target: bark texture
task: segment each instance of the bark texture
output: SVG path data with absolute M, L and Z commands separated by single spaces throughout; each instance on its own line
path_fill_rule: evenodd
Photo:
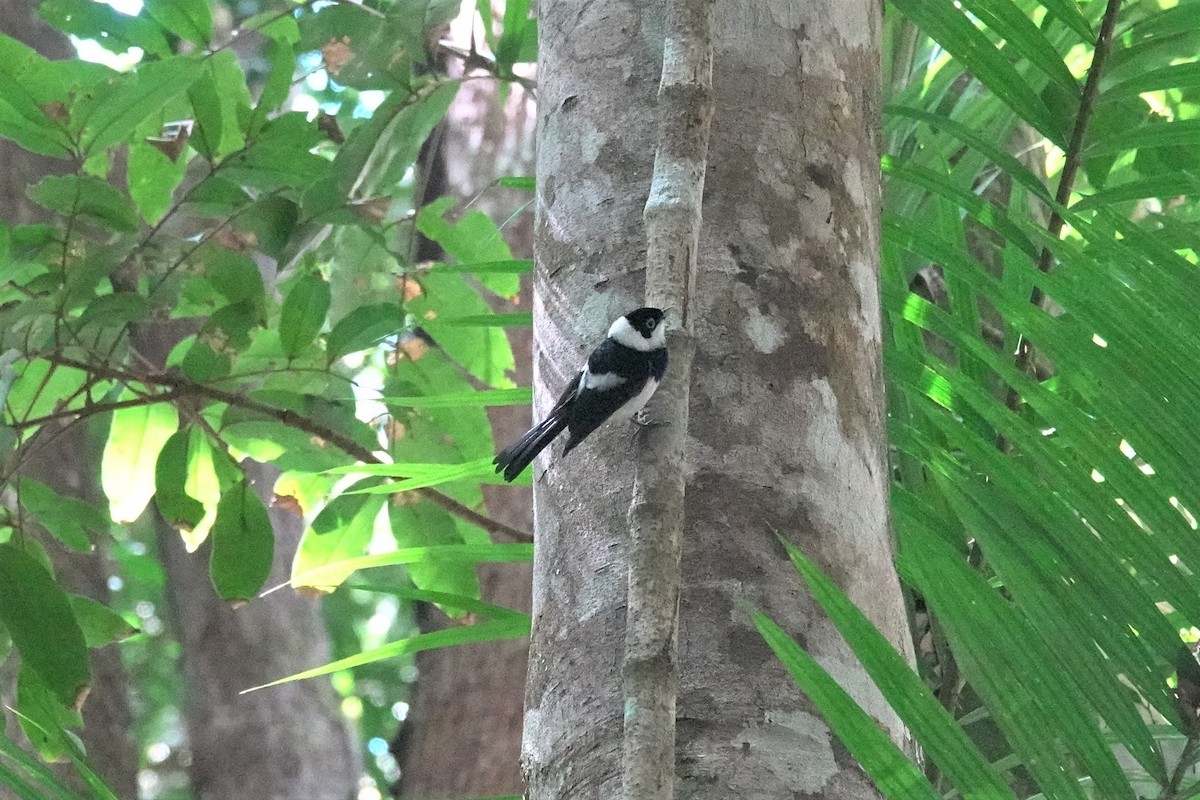
M 876 796 L 868 780 L 784 672 L 752 626 L 746 606 L 762 609 L 798 639 L 898 741 L 903 728 L 800 584 L 774 534 L 785 535 L 826 569 L 898 647 L 911 651 L 889 530 L 878 279 L 880 6 L 872 0 L 746 3 L 718 0 L 714 14 L 714 116 L 695 292 L 690 305 L 696 341 L 690 393 L 679 661 L 677 769 L 680 798 L 859 798 Z M 535 378 L 543 413 L 614 317 L 642 304 L 643 210 L 649 188 L 663 24 L 661 3 L 634 0 L 602 4 L 557 0 L 541 4 Z M 602 429 L 566 460 L 539 458 L 535 483 L 536 551 L 532 636 L 523 757 L 531 800 L 609 798 L 620 794 L 621 668 L 632 435 L 620 426 Z
M 678 680 L 678 630 L 685 495 L 685 470 L 692 362 L 695 350 L 691 304 L 695 281 L 709 138 L 714 108 L 712 85 L 712 0 L 666 0 L 662 70 L 657 107 L 659 119 L 653 174 L 643 217 L 646 235 L 645 301 L 648 306 L 669 309 L 674 320 L 667 340 L 674 379 L 658 395 L 654 408 L 672 423 L 647 428 L 635 462 L 635 475 L 629 516 L 628 583 L 623 680 L 624 699 L 623 800 L 674 800 L 676 787 L 675 751 Z
M 306 680 L 239 696 L 239 691 L 330 661 L 328 639 L 316 601 L 285 589 L 236 609 L 220 599 L 210 583 L 206 544 L 196 553 L 186 553 L 177 531 L 164 529 L 159 540 L 175 630 L 179 640 L 186 699 L 184 714 L 191 758 L 190 777 L 197 800 L 224 800 L 234 798 L 341 800 L 355 797 L 362 766 L 357 744 L 339 710 L 337 698 L 328 680 Z M 280 507 L 271 507 L 270 515 L 276 538 L 275 562 L 267 586 L 285 582 L 302 529 L 301 517 Z M 256 489 L 269 504 L 276 473 L 265 466 L 247 465 Z

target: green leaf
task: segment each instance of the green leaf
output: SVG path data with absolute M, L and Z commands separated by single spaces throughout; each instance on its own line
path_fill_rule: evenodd
M 225 217 L 253 202 L 251 196 L 242 186 L 219 175 L 211 175 L 195 187 L 188 196 L 189 207 L 197 214 L 212 217 Z
M 149 312 L 149 305 L 143 296 L 134 292 L 119 291 L 109 294 L 101 295 L 90 303 L 80 316 L 78 325 L 80 329 L 94 325 L 100 327 L 122 326 L 128 323 L 144 320 Z
M 267 121 L 245 148 L 235 153 L 222 163 L 223 177 L 263 190 L 276 190 L 286 187 L 302 189 L 325 175 L 330 170 L 330 161 L 309 151 L 318 144 L 321 135 L 315 123 L 310 123 L 303 113 L 286 113 Z
M 498 63 L 508 69 L 517 62 L 521 53 L 526 29 L 530 21 L 528 17 L 530 4 L 529 0 L 512 0 L 505 4 L 502 32 L 495 48 L 496 59 Z
M 759 631 L 801 689 L 809 696 L 833 731 L 871 778 L 880 791 L 891 800 L 940 800 L 940 796 L 917 767 L 904 755 L 889 737 L 824 670 L 816 661 L 788 636 L 786 632 L 763 614 L 754 613 L 754 622 Z
M 44 207 L 68 217 L 79 215 L 112 230 L 126 232 L 137 230 L 138 224 L 131 202 L 126 196 L 103 180 L 89 176 L 66 175 L 45 177 L 39 184 L 27 190 L 30 198 Z
M 343 492 L 332 500 L 319 512 L 303 535 L 292 564 L 292 587 L 310 587 L 330 592 L 348 577 L 354 570 L 340 572 L 324 568 L 331 564 L 340 563 L 365 553 L 374 532 L 375 523 L 383 506 L 384 497 Z M 367 478 L 353 484 L 352 489 L 381 484 L 380 478 Z M 319 574 L 319 582 L 313 582 L 305 577 Z
M 86 156 L 127 139 L 143 120 L 186 92 L 203 71 L 203 61 L 197 58 L 179 56 L 159 61 L 142 63 L 134 72 L 116 74 L 81 100 L 72 113 L 84 121 L 81 137 L 81 150 Z
M 354 459 L 338 449 L 282 422 L 253 413 L 231 408 L 223 416 L 221 435 L 237 453 L 265 463 L 273 463 L 281 469 L 311 472 L 346 464 Z
M 132 522 L 138 518 L 154 494 L 155 468 L 159 453 L 167 441 L 178 428 L 178 415 L 175 408 L 163 402 L 119 409 L 115 412 L 101 462 L 101 483 L 110 505 L 110 515 L 115 522 Z M 137 396 L 127 389 L 122 395 L 121 400 L 133 399 Z
M 445 647 L 523 638 L 529 635 L 529 625 L 525 620 L 513 619 L 503 619 L 473 625 L 456 627 L 423 634 L 396 641 L 368 651 L 246 690 L 253 691 L 287 683 L 317 677 L 395 657 Z
M 414 163 L 424 142 L 444 117 L 459 88 L 459 80 L 426 85 L 414 93 L 394 92 L 376 109 L 374 114 L 351 132 L 334 161 L 333 174 L 334 187 L 304 197 L 305 211 L 313 216 L 340 209 L 348 197 L 363 198 L 391 195 Z
M 296 65 L 295 45 L 301 39 L 298 25 L 293 15 L 280 16 L 276 11 L 265 11 L 244 23 L 244 29 L 256 29 L 268 39 L 263 55 L 270 66 L 268 77 L 260 92 L 249 127 L 251 134 L 256 134 L 269 115 L 279 110 L 289 94 Z M 267 24 L 257 25 L 256 20 L 264 20 Z
M 65 120 L 68 115 L 68 89 L 50 61 L 46 59 L 27 46 L 7 36 L 0 35 L 0 80 L 6 88 L 0 95 L 0 136 L 14 140 L 23 148 L 36 153 L 52 156 L 64 156 L 72 151 L 72 142 L 65 129 Z
M 477 210 L 465 211 L 455 223 L 446 219 L 446 214 L 454 204 L 454 199 L 447 197 L 433 201 L 419 211 L 416 221 L 416 228 L 427 237 L 436 242 L 448 254 L 461 263 L 512 261 L 512 254 L 500 230 L 488 216 Z M 475 271 L 480 281 L 492 291 L 506 298 L 514 298 L 519 290 L 519 278 L 498 272 Z
M 187 459 L 187 477 L 183 487 L 186 494 L 200 502 L 205 511 L 204 517 L 190 530 L 180 530 L 187 552 L 194 552 L 207 537 L 215 521 L 223 485 L 227 485 L 236 479 L 237 471 L 229 457 L 223 453 L 215 453 L 207 435 L 197 425 L 190 428 L 190 435 Z
M 513 384 L 509 375 L 516 366 L 508 339 L 502 330 L 492 327 L 439 326 L 436 341 L 446 354 L 463 366 L 470 373 L 491 388 L 510 388 Z M 424 274 L 422 281 L 424 293 L 410 302 L 408 308 L 415 318 L 424 320 L 431 315 L 435 317 L 447 309 L 454 309 L 457 315 L 483 317 L 492 313 L 491 309 L 471 283 L 461 275 L 443 274 L 435 270 Z
M 532 327 L 533 319 L 531 312 L 512 312 L 478 315 L 439 317 L 427 320 L 423 326 L 434 331 L 440 326 L 455 327 L 484 327 L 525 328 Z
M 502 480 L 495 475 L 495 465 L 490 457 L 459 464 L 377 464 L 338 468 L 330 472 L 348 472 L 354 474 L 388 475 L 401 479 L 393 482 L 377 486 L 360 488 L 353 491 L 365 494 L 395 494 L 467 479 L 485 478 L 489 482 L 498 483 Z
M 128 621 L 121 615 L 100 603 L 88 597 L 71 594 L 68 599 L 89 648 L 101 647 L 116 642 L 124 640 L 140 632 L 139 628 Z
M 330 563 L 293 575 L 292 583 L 299 581 L 301 585 L 322 585 L 333 576 L 345 575 L 358 570 L 378 567 L 410 564 L 440 559 L 469 563 L 529 563 L 533 556 L 532 544 L 451 544 L 428 547 L 412 547 L 385 553 L 352 558 Z
M 173 434 L 162 447 L 156 463 L 155 476 L 155 503 L 164 520 L 172 526 L 183 531 L 193 531 L 205 516 L 205 509 L 199 500 L 189 495 L 186 490 L 189 468 L 189 444 L 191 437 L 191 429 L 180 429 Z
M 302 15 L 298 21 L 302 39 L 300 45 L 303 50 L 320 50 L 326 55 L 325 64 L 330 74 L 339 84 L 357 89 L 405 89 L 409 87 L 412 62 L 419 57 L 424 30 L 423 19 L 398 19 L 395 11 L 403 11 L 406 4 L 398 3 L 390 7 L 393 13 L 382 15 L 356 5 L 339 4 L 321 7 L 314 13 Z M 426 4 L 422 2 L 420 10 L 423 16 Z
M 535 178 L 532 176 L 505 176 L 497 179 L 495 182 L 497 186 L 523 191 L 531 192 L 535 191 Z
M 376 430 L 357 418 L 355 400 L 352 390 L 348 385 L 335 382 L 325 385 L 326 394 L 299 393 L 288 389 L 265 388 L 249 394 L 250 399 L 278 410 L 278 415 L 268 411 L 248 411 L 245 418 L 273 419 L 289 425 L 295 417 L 302 418 L 351 440 L 363 449 L 374 450 L 380 446 Z M 226 413 L 225 423 L 230 422 L 235 417 L 230 413 Z M 278 385 L 295 385 L 293 381 L 279 381 Z
M 200 153 L 211 160 L 218 161 L 241 149 L 246 142 L 242 123 L 249 118 L 251 102 L 245 76 L 233 50 L 222 50 L 206 61 L 204 73 L 190 86 L 188 96 L 195 113 L 195 123 L 190 143 Z
M 477 262 L 454 265 L 446 265 L 440 264 L 433 266 L 431 270 L 441 274 L 450 274 L 463 273 L 479 275 L 484 274 L 511 274 L 516 275 L 532 273 L 533 265 L 532 260 L 520 259 L 488 262 Z
M 1040 70 L 1068 99 L 1080 97 L 1080 87 L 1049 39 L 1018 5 L 1010 3 L 996 3 L 989 0 L 963 0 L 962 7 L 1005 41 L 1005 49 L 1010 48 Z
M 294 358 L 310 346 L 324 325 L 331 301 L 331 291 L 328 283 L 319 274 L 301 276 L 292 286 L 283 303 L 279 325 L 280 339 L 285 352 L 289 358 Z
M 14 420 L 22 420 L 43 416 L 56 411 L 62 397 L 74 397 L 88 380 L 88 376 L 80 370 L 55 366 L 44 360 L 33 360 L 18 365 L 18 375 L 12 384 L 7 397 L 7 409 Z
M 250 330 L 257 324 L 261 311 L 255 300 L 251 299 L 232 303 L 213 313 L 205 323 L 183 360 L 182 369 L 190 379 L 202 382 L 227 376 L 231 370 L 233 357 L 245 351 L 251 344 Z
M 345 355 L 375 346 L 385 338 L 395 335 L 406 327 L 406 316 L 404 310 L 394 303 L 380 303 L 357 307 L 338 322 L 326 338 L 327 359 L 332 362 Z
M 248 255 L 217 246 L 203 248 L 202 254 L 205 276 L 215 290 L 223 296 L 228 303 L 233 304 L 247 302 L 255 309 L 262 308 L 265 303 L 265 287 L 259 267 Z
M 159 25 L 139 15 L 131 15 L 120 12 L 111 6 L 91 0 L 44 0 L 38 7 L 39 14 L 54 27 L 63 32 L 84 39 L 96 40 L 111 52 L 120 53 L 136 47 L 152 55 L 162 57 L 172 55 L 172 50 Z
M 35 672 L 54 697 L 66 708 L 76 708 L 83 702 L 90 685 L 91 676 L 85 639 L 72 611 L 67 595 L 41 563 L 14 543 L 0 544 L 0 609 L 0 621 L 4 624 L 21 656 L 23 665 Z
M 213 20 L 210 7 L 210 0 L 143 0 L 146 13 L 164 28 L 185 40 L 204 48 L 208 46 L 213 34 Z
M 903 658 L 840 589 L 806 556 L 788 541 L 781 539 L 797 570 L 815 599 L 849 644 L 875 684 L 921 745 L 924 751 L 964 797 L 1014 798 L 1013 792 L 999 777 L 985 758 Z
M 352 584 L 347 584 L 347 588 L 358 591 L 388 594 L 413 602 L 424 602 L 433 603 L 443 608 L 448 608 L 493 619 L 505 619 L 520 620 L 529 625 L 531 619 L 530 614 L 484 602 L 473 596 L 458 595 L 450 593 L 417 589 L 402 585 L 382 585 L 356 582 Z
M 381 399 L 390 406 L 422 408 L 451 408 L 484 406 L 488 407 L 522 405 L 529 405 L 532 401 L 532 389 L 527 387 L 508 389 L 484 390 L 447 394 L 411 396 L 385 396 Z
M 234 222 L 235 229 L 254 233 L 258 250 L 276 259 L 284 259 L 299 219 L 299 208 L 292 200 L 272 193 L 261 198 L 249 208 L 243 210 Z
M 56 800 L 80 800 L 80 796 L 68 789 L 49 768 L 0 731 L 0 754 L 13 763 L 15 767 L 35 781 Z M 12 781 L 18 776 L 15 771 L 6 771 L 3 775 L 3 784 L 17 791 L 22 800 L 46 800 L 46 795 L 41 791 L 36 791 L 28 784 L 22 784 L 28 788 L 28 794 L 21 794 Z M 0 766 L 4 764 L 4 759 L 0 759 Z
M 36 671 L 23 664 L 18 677 L 17 690 L 17 713 L 23 731 L 42 759 L 49 762 L 62 761 L 65 754 L 64 743 L 66 728 L 82 726 L 82 718 L 77 709 L 73 709 L 61 703 Z
M 440 546 L 464 543 L 463 535 L 451 514 L 426 500 L 418 502 L 396 502 L 389 504 L 389 518 L 393 535 L 399 548 Z M 408 574 L 418 588 L 462 596 L 479 597 L 480 588 L 474 564 L 442 560 L 415 561 L 408 566 Z
M 1011 62 L 1007 54 L 1001 52 L 952 0 L 896 0 L 895 6 L 964 65 L 966 69 L 1023 119 L 1060 147 L 1066 147 L 1063 115 L 1052 113 Z
M 19 484 L 19 501 L 50 534 L 76 552 L 84 553 L 93 550 L 93 539 L 109 534 L 111 522 L 101 508 L 64 494 L 38 481 L 23 476 Z
M 196 337 L 184 356 L 180 366 L 184 374 L 191 380 L 202 383 L 219 379 L 228 375 L 232 368 L 232 361 L 229 354 L 215 350 L 213 345 Z
M 269 575 L 274 551 L 274 535 L 266 508 L 250 486 L 242 481 L 225 490 L 218 506 L 216 519 L 211 531 L 212 547 L 210 571 L 213 584 L 222 599 L 232 601 L 248 601 L 255 596 Z

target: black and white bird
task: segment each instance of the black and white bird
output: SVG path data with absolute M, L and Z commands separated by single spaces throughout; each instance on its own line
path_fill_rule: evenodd
M 569 430 L 569 435 L 563 455 L 568 453 L 601 424 L 610 419 L 629 419 L 646 404 L 657 388 L 665 373 L 668 361 L 665 339 L 664 311 L 644 306 L 615 320 L 610 327 L 606 338 L 590 355 L 586 365 L 567 386 L 547 417 L 498 454 L 493 462 L 506 481 L 513 481 L 552 440 L 564 430 Z

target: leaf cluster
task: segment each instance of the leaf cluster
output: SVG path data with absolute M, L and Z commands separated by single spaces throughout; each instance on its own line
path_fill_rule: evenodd
M 1200 728 L 1194 689 L 1200 670 L 1191 651 L 1200 614 L 1196 427 L 1197 247 L 1193 165 L 1200 152 L 1195 135 L 1200 102 L 1194 78 L 1200 4 L 892 0 L 887 16 L 885 201 L 883 279 L 897 565 L 911 601 L 921 682 L 801 553 L 792 552 L 801 574 L 929 756 L 924 772 L 908 762 L 776 624 L 759 617 L 759 628 L 888 796 L 1183 798 L 1200 794 L 1191 774 Z
M 445 199 L 417 209 L 416 160 L 462 84 L 431 68 L 430 45 L 459 4 L 410 0 L 381 3 L 300 3 L 245 19 L 231 37 L 216 30 L 209 0 L 149 0 L 135 17 L 89 0 L 45 0 L 40 14 L 63 33 L 141 55 L 125 72 L 79 59 L 52 62 L 14 39 L 0 35 L 0 134 L 30 152 L 55 159 L 55 170 L 26 192 L 38 221 L 0 220 L 0 482 L 0 657 L 19 652 L 22 664 L 17 704 L 26 733 L 46 758 L 71 757 L 68 737 L 91 681 L 87 651 L 137 632 L 121 614 L 63 591 L 40 542 L 46 534 L 79 553 L 106 546 L 120 527 L 151 513 L 178 529 L 190 551 L 204 547 L 215 591 L 232 602 L 250 601 L 262 590 L 275 552 L 268 505 L 285 505 L 308 523 L 294 563 L 292 585 L 330 592 L 360 568 L 369 545 L 387 535 L 406 569 L 411 591 L 459 616 L 480 612 L 475 563 L 530 558 L 528 545 L 493 544 L 492 535 L 525 538 L 488 517 L 479 485 L 492 479 L 480 463 L 494 451 L 487 406 L 527 402 L 530 391 L 512 385 L 513 356 L 503 329 L 530 324 L 527 316 L 494 314 L 489 303 L 514 298 L 528 262 L 514 259 L 496 224 Z M 98 422 L 105 442 L 98 470 L 106 508 L 60 496 L 25 473 L 28 462 L 85 419 Z M 537 41 L 527 5 L 512 3 L 490 68 L 504 78 Z M 298 83 L 319 72 L 328 84 L 315 117 L 288 108 Z M 524 619 L 464 628 L 446 644 L 518 635 Z M 274 487 L 254 486 L 242 469 L 249 458 L 282 472 Z M 448 263 L 414 263 L 418 235 L 438 243 Z M 252 73 L 230 45 L 251 38 L 262 57 Z M 395 645 L 355 664 L 413 649 Z M 366 464 L 381 467 L 356 480 L 344 477 Z

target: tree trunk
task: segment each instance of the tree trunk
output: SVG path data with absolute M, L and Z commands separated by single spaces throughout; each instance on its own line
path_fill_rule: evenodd
M 451 798 L 521 794 L 519 760 L 523 693 L 528 649 L 525 641 L 507 641 L 472 647 L 429 650 L 417 655 L 418 679 L 413 689 L 411 709 L 394 746 L 402 773 L 395 796 L 406 798 Z M 526 194 L 487 188 L 497 177 L 532 173 L 533 103 L 521 88 L 510 87 L 505 105 L 498 104 L 497 81 L 465 81 L 442 126 L 434 134 L 445 173 L 443 191 L 467 201 L 484 192 L 473 205 L 499 223 L 508 219 L 529 198 Z M 529 609 L 531 570 L 526 564 L 480 565 L 481 596 L 489 602 L 524 611 Z M 526 488 L 484 486 L 490 516 L 525 531 L 532 526 L 530 495 Z M 530 424 L 528 409 L 502 406 L 490 412 L 495 438 L 500 445 L 519 436 Z M 529 257 L 532 250 L 532 214 L 524 213 L 503 229 L 515 257 Z M 529 331 L 517 329 L 510 332 L 517 365 L 516 382 L 527 386 L 531 376 Z M 428 609 L 435 619 L 421 619 L 421 630 L 433 630 L 445 623 L 441 613 Z M 529 310 L 525 291 L 518 306 L 498 309 L 504 311 Z
M 698 277 L 691 303 L 697 348 L 692 369 L 680 630 L 677 765 L 679 796 L 686 798 L 874 798 L 870 782 L 791 682 L 754 629 L 746 608 L 762 609 L 798 639 L 899 742 L 905 733 L 848 649 L 803 590 L 775 534 L 782 534 L 819 562 L 899 649 L 912 653 L 889 534 L 878 271 L 879 229 L 879 5 L 871 0 L 801 4 L 770 0 L 753 12 L 731 0 L 717 1 L 713 80 L 717 106 L 711 137 Z M 662 5 L 652 2 L 597 5 L 559 0 L 540 7 L 537 314 L 535 375 L 539 410 L 544 413 L 615 317 L 642 304 L 643 215 L 652 163 L 662 36 Z M 622 718 L 621 681 L 632 435 L 624 425 L 601 429 L 567 459 L 542 456 L 535 481 L 536 553 L 524 757 L 530 800 L 618 797 Z
M 91 651 L 93 680 L 88 700 L 83 707 L 84 727 L 80 734 L 92 768 L 123 798 L 137 795 L 138 749 L 130 730 L 131 713 L 127 691 L 127 677 L 117 645 Z M 23 467 L 22 472 L 69 496 L 102 505 L 104 501 L 97 479 L 102 442 L 82 423 L 67 431 L 44 429 L 25 448 L 43 448 Z M 12 225 L 47 221 L 47 211 L 28 200 L 27 190 L 48 175 L 69 172 L 69 162 L 28 152 L 8 139 L 0 139 L 0 218 Z M 42 538 L 52 559 L 58 580 L 69 591 L 87 596 L 109 606 L 111 599 L 107 581 L 111 571 L 107 541 L 100 542 L 95 553 L 74 554 L 49 537 Z M 0 0 L 0 32 L 36 50 L 46 58 L 60 60 L 75 56 L 68 38 L 39 19 L 35 5 L 19 0 Z M 56 765 L 57 774 L 80 789 L 83 785 L 72 766 Z
M 268 800 L 353 798 L 357 793 L 357 782 L 362 773 L 361 756 L 328 679 L 312 679 L 239 696 L 239 691 L 330 661 L 329 643 L 317 602 L 288 589 L 235 608 L 218 597 L 208 575 L 207 543 L 196 553 L 186 553 L 178 533 L 163 526 L 160 543 L 175 631 L 181 644 L 181 663 L 187 699 L 183 710 L 191 757 L 190 780 L 198 800 L 222 800 L 241 797 Z M 268 586 L 286 581 L 303 523 L 297 515 L 277 505 L 269 510 L 276 538 L 275 560 Z M 275 470 L 250 464 L 246 470 L 266 502 L 270 502 Z

